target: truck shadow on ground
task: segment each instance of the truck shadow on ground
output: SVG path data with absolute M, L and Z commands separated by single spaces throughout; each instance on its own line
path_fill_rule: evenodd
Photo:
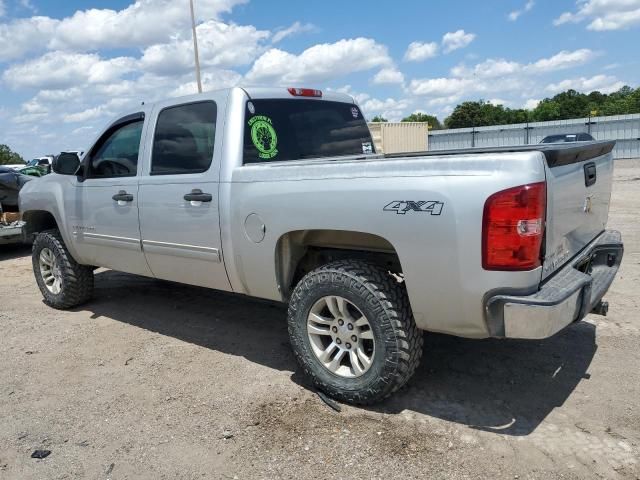
M 31 256 L 31 245 L 19 244 L 8 244 L 6 245 L 0 245 L 0 262 L 5 261 Z
M 596 352 L 595 326 L 582 322 L 545 341 L 470 340 L 434 334 L 426 334 L 423 360 L 409 386 L 368 411 L 391 414 L 410 411 L 466 425 L 476 429 L 514 436 L 528 435 L 556 408 L 562 405 L 582 380 L 588 378 L 587 370 Z M 217 351 L 243 357 L 250 361 L 281 371 L 293 371 L 292 380 L 308 389 L 313 389 L 298 367 L 289 346 L 286 322 L 286 308 L 282 305 L 224 293 L 109 271 L 96 272 L 96 288 L 94 300 L 79 309 L 92 312 L 92 318 L 106 317 Z
M 590 379 L 587 370 L 597 350 L 594 325 L 579 322 L 552 338 L 542 341 L 496 340 L 472 340 L 433 334 L 426 335 L 423 359 L 409 387 L 371 410 L 387 413 L 397 413 L 407 410 L 466 425 L 475 429 L 516 436 L 529 435 L 556 408 L 562 406 L 581 381 Z

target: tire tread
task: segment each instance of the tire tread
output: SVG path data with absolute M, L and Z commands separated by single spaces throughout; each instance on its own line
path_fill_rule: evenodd
M 291 300 L 289 312 L 289 328 L 295 355 L 307 375 L 311 377 L 316 386 L 331 396 L 345 402 L 362 405 L 376 403 L 388 397 L 405 385 L 414 373 L 420 363 L 423 347 L 423 335 L 415 324 L 405 286 L 397 282 L 387 270 L 375 264 L 359 260 L 339 260 L 320 267 L 306 275 L 294 290 Z M 361 291 L 363 298 L 375 299 L 382 308 L 385 316 L 389 321 L 390 331 L 385 342 L 392 356 L 385 359 L 384 374 L 365 390 L 351 390 L 338 388 L 324 381 L 315 374 L 299 347 L 298 340 L 295 336 L 295 323 L 307 320 L 299 318 L 298 306 L 304 295 L 308 295 L 319 281 L 341 282 L 346 279 L 349 281 L 349 285 Z
M 33 245 L 32 263 L 37 282 L 43 295 L 45 303 L 51 307 L 62 310 L 73 308 L 86 302 L 93 296 L 94 282 L 93 268 L 77 263 L 68 251 L 59 231 L 55 229 L 41 232 L 37 236 Z M 43 247 L 50 247 L 54 252 L 60 265 L 63 278 L 63 291 L 58 295 L 54 295 L 43 285 L 39 270 L 39 253 Z

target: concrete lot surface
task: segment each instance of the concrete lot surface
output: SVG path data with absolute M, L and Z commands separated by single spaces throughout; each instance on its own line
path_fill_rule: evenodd
M 474 341 L 427 334 L 424 359 L 410 386 L 383 404 L 366 409 L 343 406 L 341 414 L 330 409 L 315 395 L 299 372 L 289 348 L 283 307 L 235 296 L 107 271 L 97 272 L 95 300 L 72 312 L 59 312 L 44 306 L 33 278 L 29 247 L 0 247 L 0 479 L 117 479 L 376 478 L 637 479 L 640 475 L 640 161 L 618 161 L 610 226 L 623 232 L 626 248 L 624 263 L 607 299 L 612 304 L 608 318 L 591 317 L 544 342 Z M 35 448 L 52 451 L 46 459 L 29 458 Z

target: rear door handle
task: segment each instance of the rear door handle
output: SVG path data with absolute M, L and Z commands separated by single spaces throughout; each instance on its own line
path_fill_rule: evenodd
M 191 202 L 211 202 L 213 198 L 211 194 L 207 193 L 203 193 L 201 189 L 194 189 L 189 193 L 184 195 L 184 200 Z
M 585 186 L 587 187 L 591 186 L 595 184 L 597 180 L 597 171 L 595 163 L 592 162 L 585 165 L 584 164 Z
M 134 198 L 132 194 L 128 194 L 125 190 L 120 190 L 118 194 L 113 195 L 112 198 L 114 201 L 121 202 L 131 202 L 135 199 Z

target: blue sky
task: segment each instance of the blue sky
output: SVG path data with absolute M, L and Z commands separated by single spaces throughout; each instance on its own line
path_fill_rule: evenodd
M 344 91 L 356 97 L 368 117 L 381 114 L 394 121 L 417 110 L 444 117 L 461 101 L 480 98 L 511 107 L 533 107 L 541 99 L 571 87 L 583 91 L 613 91 L 623 85 L 640 86 L 640 58 L 636 52 L 640 39 L 640 0 L 573 0 L 431 1 L 406 0 L 386 9 L 372 1 L 287 2 L 275 0 L 195 0 L 205 88 L 209 89 L 241 84 L 304 86 Z M 87 148 L 100 128 L 121 110 L 135 103 L 194 93 L 188 0 L 0 0 L 0 143 L 6 143 L 26 157 L 69 149 Z

